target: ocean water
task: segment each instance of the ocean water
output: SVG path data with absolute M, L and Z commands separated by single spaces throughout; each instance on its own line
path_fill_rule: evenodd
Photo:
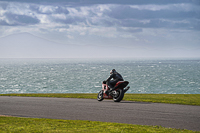
M 145 93 L 168 94 L 200 94 L 200 60 L 196 59 L 186 60 L 183 59 L 179 60 L 159 60 L 125 59 L 0 59 L 0 94 L 15 93 L 98 93 L 101 89 L 101 85 L 102 81 L 108 78 L 110 70 L 114 68 L 124 77 L 124 79 L 130 82 L 130 90 L 126 93 Z

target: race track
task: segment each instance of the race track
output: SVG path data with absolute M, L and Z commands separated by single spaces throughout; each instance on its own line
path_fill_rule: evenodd
M 165 127 L 177 128 L 184 129 L 200 131 L 200 106 L 179 105 L 173 104 L 148 103 L 123 101 L 119 103 L 116 103 L 111 100 L 106 100 L 99 102 L 94 99 L 84 99 L 62 98 L 52 98 L 30 97 L 16 97 L 0 96 L 0 115 L 7 115 L 24 117 L 45 118 L 61 119 L 76 120 L 86 120 L 107 122 L 128 123 L 132 124 L 147 125 L 159 125 Z

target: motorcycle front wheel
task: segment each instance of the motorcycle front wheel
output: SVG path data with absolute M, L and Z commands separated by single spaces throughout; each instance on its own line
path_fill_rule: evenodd
M 116 92 L 113 97 L 114 102 L 119 102 L 123 99 L 124 95 L 124 90 L 123 89 L 120 89 L 116 90 Z
M 98 94 L 97 99 L 98 101 L 102 101 L 104 99 L 103 96 L 103 90 L 101 90 Z

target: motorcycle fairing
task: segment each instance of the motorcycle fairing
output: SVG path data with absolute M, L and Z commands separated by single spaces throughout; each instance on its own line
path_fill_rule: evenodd
M 115 88 L 117 89 L 118 88 L 122 88 L 122 89 L 126 87 L 129 83 L 128 81 L 120 81 L 116 83 Z

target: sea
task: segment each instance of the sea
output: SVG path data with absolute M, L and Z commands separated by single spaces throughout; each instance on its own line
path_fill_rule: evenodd
M 129 93 L 157 94 L 200 94 L 200 59 L 74 59 L 69 59 L 0 59 L 0 94 L 19 93 L 98 93 L 101 89 L 102 85 L 102 81 L 107 79 L 110 75 L 110 70 L 115 69 L 123 76 L 124 80 L 129 81 L 130 90 L 126 92 Z

